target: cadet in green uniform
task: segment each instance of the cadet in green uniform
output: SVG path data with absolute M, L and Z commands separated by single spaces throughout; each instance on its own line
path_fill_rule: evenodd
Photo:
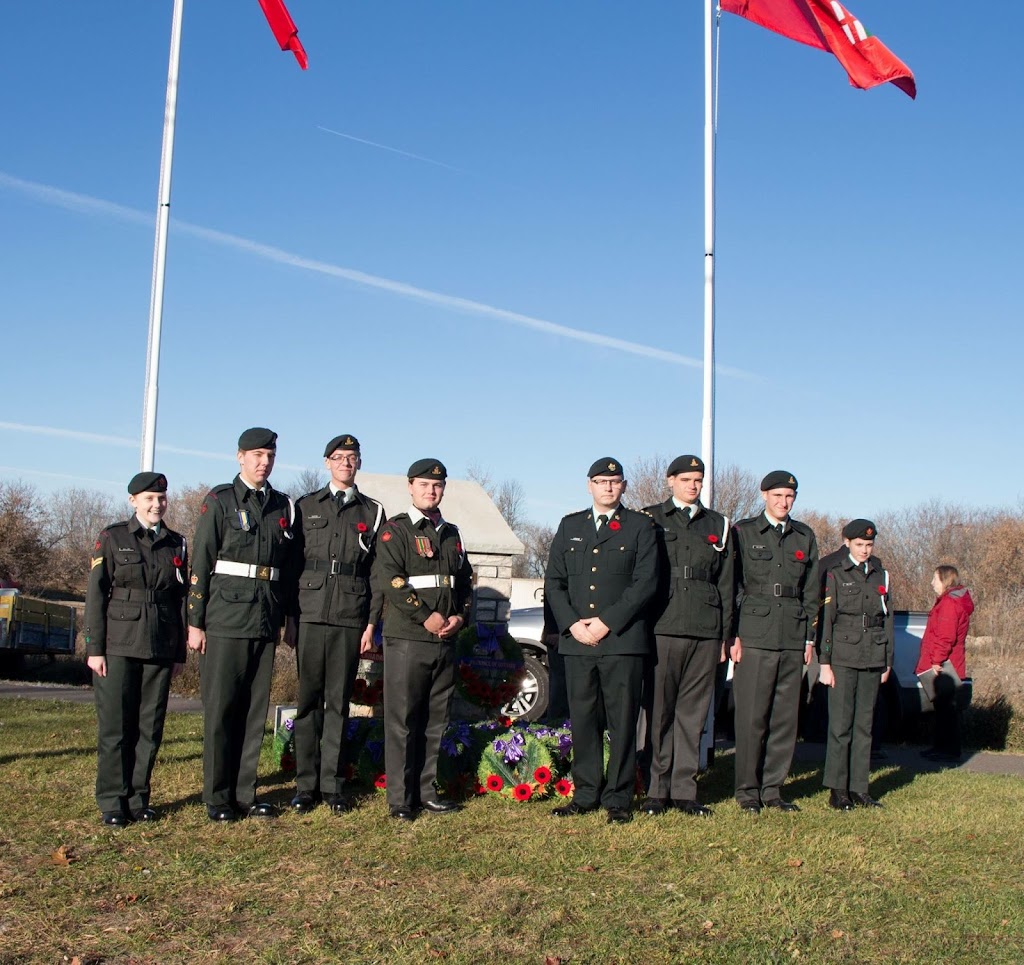
M 435 782 L 441 737 L 448 723 L 450 705 L 455 686 L 454 639 L 468 619 L 472 603 L 472 570 L 458 528 L 442 518 L 439 507 L 446 485 L 447 469 L 437 459 L 421 459 L 409 466 L 408 487 L 413 506 L 381 526 L 373 575 L 375 589 L 384 594 L 384 702 L 387 799 L 392 818 L 413 821 L 419 808 L 431 813 L 446 813 L 460 808 L 454 802 L 437 798 Z
M 359 491 L 354 480 L 362 462 L 359 442 L 354 436 L 344 433 L 328 441 L 323 458 L 331 477 L 328 485 L 296 501 L 295 531 L 297 616 L 289 616 L 289 641 L 297 636 L 298 704 L 294 724 L 297 793 L 290 804 L 295 813 L 307 813 L 323 798 L 334 813 L 349 811 L 351 805 L 343 794 L 344 776 L 342 767 L 343 739 L 360 653 L 372 649 L 375 625 L 380 621 L 381 598 L 371 601 L 370 579 L 377 533 L 386 516 L 382 505 Z
M 188 647 L 200 653 L 201 688 L 204 710 L 204 800 L 211 821 L 230 821 L 241 816 L 274 817 L 274 806 L 256 799 L 257 769 L 268 709 L 275 648 L 286 611 L 288 584 L 282 577 L 292 561 L 294 509 L 288 496 L 273 489 L 268 482 L 276 456 L 276 432 L 259 427 L 246 430 L 239 438 L 237 457 L 241 470 L 232 483 L 215 487 L 205 498 L 195 532 L 188 609 Z
M 129 500 L 136 513 L 128 520 L 108 526 L 97 538 L 91 563 L 85 610 L 85 636 L 88 666 L 92 669 L 98 728 L 98 755 L 96 798 L 105 825 L 123 826 L 133 821 L 155 821 L 159 815 L 150 805 L 150 780 L 162 737 L 171 679 L 185 661 L 184 599 L 187 558 L 185 538 L 161 524 L 167 509 L 167 480 L 161 473 L 143 472 L 133 477 L 128 486 Z
M 603 457 L 590 466 L 587 486 L 594 502 L 591 508 L 563 517 L 552 543 L 545 580 L 545 596 L 560 634 L 558 648 L 564 659 L 573 743 L 572 777 L 575 787 L 571 803 L 553 810 L 555 816 L 568 817 L 605 807 L 611 824 L 630 822 L 636 776 L 636 738 L 645 655 L 650 651 L 645 611 L 657 589 L 658 557 L 654 523 L 649 516 L 620 506 L 627 484 L 618 460 Z M 605 774 L 603 736 L 607 725 L 611 750 Z
M 692 454 L 675 458 L 666 471 L 672 495 L 664 502 L 645 509 L 657 525 L 660 564 L 658 590 L 649 615 L 654 628 L 656 650 L 650 718 L 651 764 L 647 797 L 640 810 L 657 816 L 670 804 L 688 814 L 710 816 L 712 811 L 696 802 L 696 788 L 700 740 L 714 690 L 717 664 L 724 658 L 724 637 L 729 631 L 734 605 L 734 562 L 729 520 L 721 514 L 705 508 L 700 501 L 705 469 L 702 459 Z
M 799 811 L 798 806 L 781 798 L 781 790 L 789 772 L 795 747 L 803 667 L 812 657 L 819 590 L 817 541 L 811 528 L 789 517 L 797 492 L 797 481 L 792 474 L 778 469 L 766 475 L 760 484 L 766 511 L 734 525 L 737 591 L 739 603 L 730 655 L 734 663 L 733 689 L 735 701 L 735 797 L 742 810 L 757 813 L 765 806 L 785 811 Z
M 839 810 L 851 810 L 855 803 L 868 807 L 882 806 L 868 794 L 873 714 L 879 687 L 890 676 L 894 650 L 894 641 L 889 574 L 872 552 L 878 528 L 868 519 L 854 519 L 843 528 L 842 535 L 848 552 L 830 565 L 824 575 L 824 595 L 822 600 L 819 660 L 821 665 L 820 682 L 829 688 L 829 723 L 823 784 L 830 789 L 830 806 Z

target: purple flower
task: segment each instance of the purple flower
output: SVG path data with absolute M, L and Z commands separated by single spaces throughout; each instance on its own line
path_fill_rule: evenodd
M 293 731 L 295 725 L 294 722 L 294 718 L 289 718 L 285 720 L 284 725 L 285 729 L 290 732 Z
M 571 752 L 572 746 L 572 738 L 571 733 L 560 733 L 558 739 L 558 751 L 562 756 L 566 756 Z
M 507 741 L 500 739 L 494 741 L 493 746 L 495 752 L 503 757 L 505 764 L 511 764 L 517 762 L 523 757 L 524 751 L 525 739 L 521 733 L 517 733 Z

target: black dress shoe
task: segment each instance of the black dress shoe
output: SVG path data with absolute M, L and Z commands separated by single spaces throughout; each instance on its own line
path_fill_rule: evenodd
M 551 814 L 560 818 L 575 816 L 593 812 L 597 807 L 584 807 L 573 801 L 565 805 L 553 808 Z
M 346 813 L 352 810 L 352 804 L 347 798 L 340 794 L 330 795 L 326 798 L 326 804 L 334 814 L 341 814 Z
M 743 812 L 753 814 L 760 814 L 763 806 L 757 802 L 738 802 L 740 807 Z
M 853 811 L 853 803 L 848 795 L 840 789 L 830 788 L 829 806 L 834 809 L 844 811 Z
M 317 805 L 317 797 L 311 792 L 299 792 L 293 798 L 290 803 L 291 810 L 295 813 L 300 814 L 306 814 L 313 810 Z
M 713 816 L 713 810 L 700 804 L 694 800 L 673 800 L 672 804 L 674 808 L 687 814 L 695 816 L 708 817 Z
M 277 813 L 275 806 L 267 802 L 256 801 L 247 808 L 247 816 L 251 818 L 259 818 L 264 819 L 275 818 Z
M 462 805 L 450 800 L 436 799 L 422 802 L 422 808 L 426 813 L 439 814 L 452 813 L 462 809 Z
M 132 818 L 122 811 L 110 811 L 102 813 L 101 821 L 103 825 L 111 827 L 125 827 L 132 823 Z
M 780 798 L 763 802 L 764 807 L 778 810 L 787 813 L 799 812 L 801 810 L 799 806 L 794 803 L 785 801 Z
M 877 808 L 883 808 L 882 803 L 872 798 L 869 793 L 863 792 L 851 792 L 850 797 L 853 803 L 864 807 Z
M 147 806 L 132 812 L 132 820 L 139 822 L 156 822 L 159 818 L 158 812 L 154 809 Z
M 631 822 L 633 818 L 631 811 L 627 808 L 615 807 L 609 807 L 607 810 L 607 821 L 611 824 L 623 824 Z
M 642 813 L 653 816 L 658 816 L 663 814 L 666 809 L 665 802 L 660 799 L 647 797 L 641 804 L 639 809 Z
M 217 822 L 231 822 L 236 821 L 238 814 L 233 806 L 229 805 L 208 805 L 207 810 L 209 820 Z
M 391 807 L 389 811 L 389 816 L 394 819 L 409 822 L 415 821 L 415 811 L 410 807 L 402 806 Z

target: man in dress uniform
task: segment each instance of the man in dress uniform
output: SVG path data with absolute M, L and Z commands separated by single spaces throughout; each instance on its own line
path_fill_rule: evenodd
M 710 816 L 712 811 L 696 802 L 696 787 L 700 740 L 714 690 L 717 664 L 724 658 L 724 637 L 729 631 L 734 604 L 734 562 L 729 520 L 721 514 L 705 508 L 700 501 L 705 466 L 697 455 L 677 456 L 666 469 L 671 497 L 645 510 L 656 522 L 660 563 L 658 591 L 649 613 L 654 629 L 656 650 L 650 715 L 651 768 L 647 798 L 640 809 L 649 814 L 660 815 L 670 805 L 691 815 Z
M 568 817 L 606 807 L 610 824 L 630 822 L 636 777 L 636 737 L 645 657 L 649 649 L 645 610 L 657 590 L 658 560 L 654 523 L 649 516 L 620 506 L 627 485 L 619 460 L 608 457 L 596 461 L 588 472 L 588 488 L 593 501 L 591 508 L 563 517 L 552 543 L 545 580 L 545 595 L 560 635 L 558 649 L 563 656 L 573 741 L 572 777 L 575 787 L 571 803 L 553 810 L 554 816 Z M 606 774 L 603 763 L 603 734 L 608 726 L 610 751 Z
M 446 487 L 446 467 L 437 459 L 420 459 L 410 466 L 407 476 L 412 506 L 381 526 L 373 575 L 375 589 L 383 594 L 387 604 L 384 615 L 384 695 L 386 792 L 391 817 L 405 821 L 413 821 L 420 808 L 430 813 L 445 813 L 460 809 L 456 803 L 438 798 L 435 783 L 441 738 L 448 723 L 450 705 L 455 686 L 455 637 L 467 621 L 472 605 L 472 569 L 458 528 L 443 518 L 439 508 Z
M 739 521 L 733 529 L 736 557 L 736 580 L 739 603 L 730 655 L 734 663 L 733 689 L 735 701 L 735 797 L 742 810 L 757 814 L 766 806 L 787 812 L 798 811 L 800 807 L 781 798 L 781 789 L 788 775 L 795 747 L 803 667 L 811 660 L 818 603 L 818 549 L 813 530 L 789 516 L 797 494 L 797 479 L 789 472 L 777 470 L 766 475 L 760 484 L 766 510 L 758 516 Z
M 289 641 L 297 636 L 298 703 L 294 726 L 297 792 L 290 805 L 296 813 L 308 813 L 322 797 L 335 814 L 350 810 L 350 804 L 343 793 L 343 740 L 360 653 L 372 649 L 374 630 L 380 618 L 381 599 L 371 600 L 370 577 L 377 533 L 386 517 L 382 504 L 358 491 L 355 481 L 361 462 L 360 444 L 354 436 L 346 433 L 332 438 L 325 447 L 324 462 L 331 475 L 328 485 L 296 501 L 295 534 L 297 615 L 289 616 Z
M 868 792 L 873 715 L 879 687 L 890 675 L 894 651 L 893 621 L 889 575 L 873 552 L 877 529 L 870 519 L 854 519 L 841 530 L 847 551 L 837 560 L 834 553 L 825 572 L 821 616 L 819 657 L 821 683 L 828 688 L 829 721 L 823 784 L 830 789 L 830 807 L 839 810 L 851 810 L 856 803 L 866 807 L 882 807 Z
M 134 821 L 154 821 L 159 815 L 150 805 L 150 780 L 162 737 L 171 679 L 185 661 L 184 599 L 187 558 L 185 539 L 161 523 L 167 509 L 167 479 L 162 473 L 141 472 L 128 483 L 129 501 L 136 512 L 129 520 L 108 526 L 97 538 L 91 562 L 85 609 L 85 636 L 88 666 L 92 669 L 98 728 L 96 799 L 105 825 L 119 827 Z
M 211 821 L 230 821 L 243 816 L 269 818 L 276 814 L 272 805 L 256 799 L 257 769 L 268 708 L 275 647 L 286 615 L 288 586 L 282 578 L 292 561 L 294 509 L 288 496 L 273 489 L 268 482 L 276 456 L 276 432 L 255 426 L 239 436 L 237 458 L 240 469 L 233 482 L 215 487 L 205 498 L 195 532 L 187 616 L 189 648 L 200 652 L 201 691 L 204 709 L 204 800 Z

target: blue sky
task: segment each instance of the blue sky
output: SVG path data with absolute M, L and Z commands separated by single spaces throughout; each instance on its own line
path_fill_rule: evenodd
M 700 450 L 703 333 L 703 2 L 396 0 L 386 3 L 290 0 L 311 69 L 278 50 L 256 2 L 185 3 L 155 466 L 177 484 L 228 480 L 238 431 L 262 423 L 280 432 L 277 484 L 317 464 L 325 441 L 341 431 L 361 437 L 366 471 L 401 474 L 416 457 L 439 456 L 458 477 L 472 464 L 523 484 L 531 517 L 546 523 L 586 503 L 585 468 L 603 454 L 624 460 Z M 801 478 L 801 505 L 854 517 L 936 498 L 989 506 L 1018 504 L 1024 461 L 1014 425 L 1021 413 L 1019 300 L 1013 286 L 1022 258 L 1018 44 L 1024 13 L 1014 4 L 973 26 L 949 2 L 850 0 L 854 13 L 916 72 L 917 102 L 891 86 L 856 92 L 835 59 L 723 14 L 718 175 L 718 330 L 717 459 L 755 472 L 787 467 Z M 0 475 L 50 489 L 78 483 L 119 493 L 138 466 L 155 206 L 172 2 L 113 0 L 101 6 L 42 0 L 19 9 L 17 38 L 0 61 L 0 329 L 5 360 Z

